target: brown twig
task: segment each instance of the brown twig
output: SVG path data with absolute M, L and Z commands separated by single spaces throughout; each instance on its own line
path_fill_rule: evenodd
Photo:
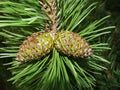
M 53 35 L 51 36 L 54 36 L 58 30 L 57 26 L 58 28 L 58 22 L 56 14 L 57 14 L 57 9 L 56 5 L 55 0 L 50 0 L 48 1 L 44 0 L 40 0 L 40 4 L 42 5 L 45 12 L 48 16 L 49 17 L 51 22 L 50 21 L 50 25 L 45 25 L 45 29 Z

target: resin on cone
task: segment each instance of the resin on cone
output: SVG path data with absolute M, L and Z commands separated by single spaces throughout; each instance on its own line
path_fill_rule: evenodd
M 27 37 L 27 41 L 26 39 L 21 46 L 20 45 L 19 51 L 16 58 L 18 61 L 25 62 L 34 60 L 39 59 L 48 54 L 49 52 L 50 54 L 50 52 L 53 48 L 53 40 L 50 34 L 46 32 L 36 32 L 38 33 L 33 33 L 32 35 Z
M 88 57 L 91 55 L 92 55 L 92 49 L 86 41 L 78 34 L 73 32 L 67 31 L 60 31 L 62 32 L 58 32 L 55 38 L 55 48 L 60 52 L 66 55 L 76 57 L 76 58 L 81 57 L 81 58 Z

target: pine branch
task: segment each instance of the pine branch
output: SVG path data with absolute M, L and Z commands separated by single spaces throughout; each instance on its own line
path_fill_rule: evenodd
M 31 0 L 27 1 L 25 0 L 21 0 L 24 1 L 19 3 L 10 1 L 0 2 L 0 9 L 3 14 L 0 17 L 1 21 L 0 22 L 0 26 L 1 30 L 0 35 L 5 38 L 4 43 L 8 47 L 0 47 L 0 58 L 5 58 L 12 57 L 13 61 L 7 64 L 12 66 L 8 69 L 13 73 L 13 77 L 7 81 L 13 81 L 13 85 L 14 84 L 21 89 L 38 90 L 75 90 L 80 90 L 85 89 L 92 90 L 96 84 L 96 75 L 100 75 L 102 72 L 107 70 L 105 65 L 110 63 L 100 55 L 102 50 L 110 49 L 106 43 L 100 42 L 98 38 L 103 35 L 110 33 L 109 29 L 115 28 L 112 26 L 101 28 L 100 27 L 105 21 L 109 16 L 103 18 L 95 21 L 91 23 L 87 24 L 83 22 L 92 11 L 95 7 L 96 3 L 90 4 L 92 5 L 87 6 L 87 0 L 66 0 L 68 1 L 62 0 L 45 0 L 35 1 Z M 31 56 L 38 57 L 44 55 L 37 61 L 33 61 L 25 63 L 22 63 L 15 60 L 18 50 L 19 46 L 25 39 L 29 34 L 33 34 L 27 38 L 27 45 L 29 42 L 29 47 L 24 47 L 26 43 L 24 43 L 23 48 L 23 57 L 26 59 L 28 55 L 31 61 Z M 46 47 L 45 43 L 48 43 L 54 46 L 57 43 L 51 43 L 55 39 L 46 38 L 46 33 L 49 34 L 50 31 L 52 35 L 50 36 L 58 35 L 59 39 L 58 40 L 58 47 L 60 46 L 64 50 L 59 51 L 56 47 L 48 49 L 49 45 Z M 77 45 L 83 46 L 87 45 L 82 50 L 82 56 L 88 55 L 89 57 L 84 58 L 80 57 L 78 58 L 71 56 L 77 54 L 70 52 L 74 52 L 73 46 L 72 49 L 70 44 L 72 44 L 78 48 Z M 40 49 L 36 48 L 36 44 L 31 47 L 31 44 L 35 44 L 33 43 L 38 40 L 41 47 Z M 84 52 L 92 49 L 85 49 L 92 47 L 93 51 L 94 51 L 92 56 L 89 56 L 89 52 Z M 73 42 L 69 42 L 70 38 L 68 37 L 70 36 L 74 38 Z M 76 43 L 76 39 L 80 40 L 83 45 L 79 44 L 79 42 Z M 41 33 L 40 32 L 47 29 L 47 32 Z M 85 38 L 75 38 L 79 36 L 83 36 Z M 90 42 L 90 47 L 88 44 L 84 39 Z M 73 32 L 69 31 L 74 31 L 78 33 L 73 35 Z M 63 34 L 61 34 L 60 30 L 63 30 Z M 46 54 L 49 50 L 53 51 Z M 68 54 L 60 53 L 63 51 Z M 25 53 L 28 50 L 30 54 Z M 37 34 L 36 31 L 40 31 Z M 32 53 L 33 50 L 36 53 Z M 63 35 L 65 37 L 60 37 Z M 47 40 L 47 42 L 43 42 Z M 37 51 L 41 53 L 37 53 Z

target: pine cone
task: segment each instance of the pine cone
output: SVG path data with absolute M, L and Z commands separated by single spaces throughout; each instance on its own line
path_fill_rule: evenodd
M 76 58 L 81 57 L 82 58 L 90 56 L 92 54 L 92 50 L 90 46 L 88 44 L 79 34 L 68 31 L 61 31 L 60 33 L 59 31 L 55 38 L 55 48 L 60 52 L 66 55 L 76 57 Z
M 37 59 L 39 59 L 48 54 L 53 48 L 53 40 L 50 34 L 46 32 L 36 32 L 38 33 L 33 33 L 32 35 L 27 37 L 27 41 L 26 39 L 20 47 L 19 51 L 17 55 L 17 58 L 16 58 L 18 61 L 25 62 Z

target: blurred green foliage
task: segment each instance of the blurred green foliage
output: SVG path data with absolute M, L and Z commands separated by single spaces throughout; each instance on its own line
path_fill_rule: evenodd
M 98 78 L 97 86 L 96 88 L 100 90 L 119 90 L 120 88 L 120 58 L 119 60 L 120 56 L 120 0 L 93 0 L 94 1 L 99 1 L 98 8 L 96 9 L 97 13 L 96 16 L 99 17 L 103 15 L 111 15 L 111 17 L 107 22 L 106 24 L 108 25 L 112 25 L 116 26 L 115 30 L 113 30 L 110 32 L 112 33 L 106 36 L 101 38 L 105 38 L 104 40 L 108 42 L 109 42 L 109 44 L 111 48 L 111 49 L 112 50 L 103 52 L 104 56 L 112 63 L 109 65 L 108 66 L 109 70 L 101 76 L 96 76 L 100 78 Z

